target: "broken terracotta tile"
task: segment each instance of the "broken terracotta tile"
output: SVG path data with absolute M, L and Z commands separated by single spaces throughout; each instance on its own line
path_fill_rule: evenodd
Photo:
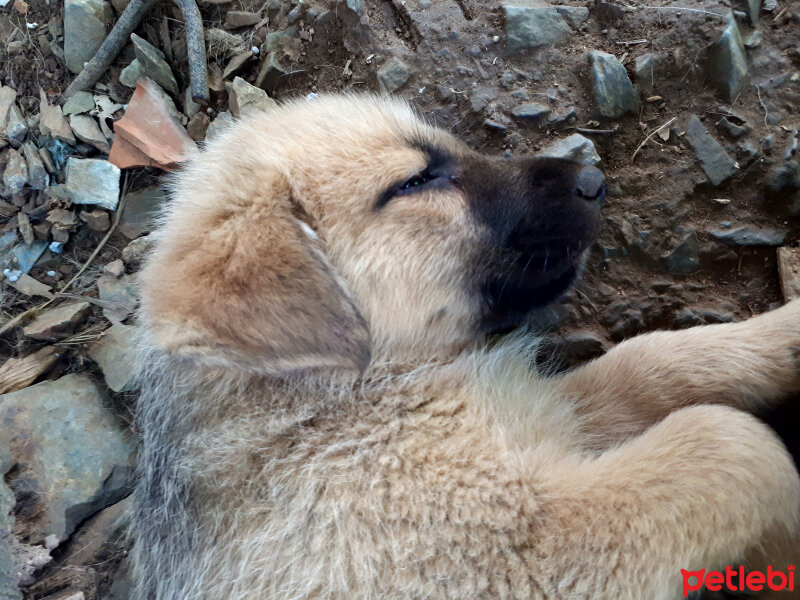
M 156 83 L 147 77 L 140 79 L 124 116 L 114 124 L 115 138 L 109 156 L 109 162 L 123 168 L 138 166 L 150 166 L 166 170 L 170 170 L 186 159 L 187 155 L 196 150 L 196 145 L 173 115 Z

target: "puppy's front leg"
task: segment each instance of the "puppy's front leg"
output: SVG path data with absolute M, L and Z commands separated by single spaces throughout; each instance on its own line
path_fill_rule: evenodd
M 551 597 L 600 600 L 677 600 L 682 597 L 682 570 L 695 571 L 702 569 L 724 570 L 726 565 L 761 568 L 761 563 L 785 571 L 790 559 L 781 543 L 797 536 L 800 499 L 800 485 L 791 460 L 777 436 L 751 415 L 722 406 L 698 406 L 677 410 L 643 434 L 609 450 L 572 465 L 560 465 L 548 472 L 547 489 L 550 517 L 537 534 L 537 548 L 552 567 L 557 590 Z
M 581 409 L 588 418 L 588 425 L 601 443 L 617 441 L 621 434 L 638 434 L 680 407 L 710 403 L 723 404 L 754 412 L 791 392 L 800 390 L 800 369 L 798 365 L 798 348 L 800 344 L 800 300 L 796 300 L 778 309 L 743 322 L 697 327 L 682 331 L 649 333 L 623 342 L 604 356 L 563 377 L 561 383 L 566 394 L 579 400 Z

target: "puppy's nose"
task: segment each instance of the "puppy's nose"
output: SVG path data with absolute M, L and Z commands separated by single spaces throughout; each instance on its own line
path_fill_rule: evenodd
M 594 202 L 603 203 L 606 192 L 606 187 L 604 175 L 599 169 L 589 166 L 585 166 L 580 170 L 576 176 L 573 192 L 574 196 L 583 199 Z

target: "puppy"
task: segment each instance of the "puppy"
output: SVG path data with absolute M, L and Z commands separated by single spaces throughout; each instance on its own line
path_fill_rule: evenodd
M 505 160 L 482 157 L 445 132 L 427 125 L 400 101 L 361 96 L 333 96 L 289 104 L 236 125 L 193 156 L 174 182 L 173 197 L 142 275 L 140 426 L 144 436 L 133 526 L 136 597 L 143 600 L 464 599 L 546 598 L 659 600 L 682 597 L 682 572 L 762 560 L 786 570 L 785 556 L 773 548 L 798 534 L 800 487 L 794 465 L 778 438 L 750 414 L 800 388 L 800 376 L 791 349 L 800 344 L 800 302 L 744 322 L 649 334 L 627 341 L 592 363 L 559 378 L 541 378 L 531 368 L 536 339 L 519 332 L 489 344 L 486 337 L 516 328 L 533 310 L 561 297 L 575 280 L 597 232 L 605 184 L 599 170 L 560 160 L 536 158 Z

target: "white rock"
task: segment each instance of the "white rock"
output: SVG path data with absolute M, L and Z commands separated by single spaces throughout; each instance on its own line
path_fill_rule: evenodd
M 601 158 L 597 153 L 593 142 L 587 138 L 579 134 L 573 134 L 567 137 L 557 140 L 538 153 L 536 156 L 554 158 L 561 158 L 575 161 L 588 166 L 595 166 L 601 162 Z
M 71 156 L 67 161 L 67 187 L 75 204 L 92 204 L 111 210 L 116 210 L 119 199 L 121 169 L 105 160 L 95 159 L 79 159 Z

